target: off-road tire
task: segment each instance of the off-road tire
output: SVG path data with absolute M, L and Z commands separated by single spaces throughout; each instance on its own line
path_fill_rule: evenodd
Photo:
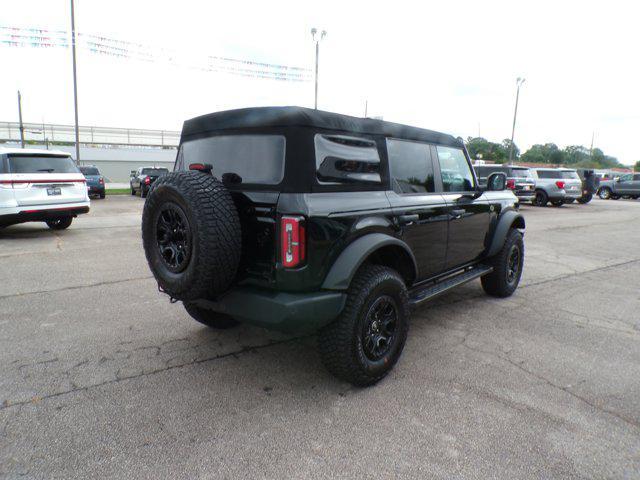
M 502 248 L 498 253 L 487 261 L 487 264 L 493 267 L 493 271 L 481 278 L 481 283 L 483 288 L 486 293 L 492 296 L 503 298 L 511 296 L 516 289 L 519 283 L 522 274 L 524 261 L 524 244 L 522 234 L 516 229 L 511 229 L 508 233 Z M 509 281 L 509 260 L 513 248 L 519 249 L 519 255 L 517 264 L 518 268 L 515 277 Z
M 239 325 L 240 322 L 227 315 L 203 308 L 195 304 L 184 301 L 183 305 L 188 314 L 195 320 L 211 328 L 218 329 L 229 329 Z
M 407 289 L 402 277 L 394 270 L 383 266 L 366 264 L 355 275 L 348 290 L 346 304 L 338 319 L 321 330 L 318 336 L 318 348 L 321 360 L 327 370 L 337 377 L 358 386 L 369 386 L 383 379 L 393 367 L 402 353 L 408 331 L 410 314 Z M 363 330 L 368 324 L 368 314 L 379 299 L 393 299 L 397 314 L 394 335 L 388 343 L 388 350 L 378 361 L 368 358 L 364 348 Z
M 57 219 L 49 220 L 45 222 L 50 229 L 55 230 L 63 230 L 69 227 L 72 223 L 73 217 L 69 216 L 67 217 L 61 217 Z
M 611 189 L 607 187 L 604 187 L 599 190 L 598 195 L 600 199 L 607 200 L 611 198 L 612 197 L 612 193 Z
M 145 203 L 142 219 L 142 230 L 143 244 L 148 264 L 161 289 L 175 299 L 186 301 L 211 298 L 220 293 L 226 291 L 236 276 L 241 254 L 241 225 L 235 205 L 229 192 L 220 181 L 210 175 L 196 171 L 170 173 L 160 178 L 155 182 Z M 158 225 L 161 213 L 167 209 L 173 209 L 178 212 L 182 212 L 186 226 L 190 245 L 188 255 L 183 256 L 183 263 L 173 268 L 161 253 L 158 235 Z
M 533 204 L 537 206 L 542 207 L 546 206 L 548 202 L 548 195 L 542 190 L 537 190 L 535 193 L 535 197 L 533 201 Z
M 586 204 L 590 202 L 592 200 L 593 196 L 592 194 L 588 194 L 582 197 L 577 200 L 580 204 Z

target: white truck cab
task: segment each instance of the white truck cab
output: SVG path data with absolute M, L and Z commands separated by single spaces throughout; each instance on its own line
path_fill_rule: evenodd
M 62 151 L 34 149 L 0 148 L 0 227 L 31 221 L 44 222 L 52 229 L 61 230 L 70 226 L 73 218 L 80 214 L 88 213 L 90 205 L 85 177 L 79 170 L 69 154 Z

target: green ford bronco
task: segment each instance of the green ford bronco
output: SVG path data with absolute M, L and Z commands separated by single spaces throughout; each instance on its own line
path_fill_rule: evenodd
M 142 223 L 143 242 L 147 260 L 161 290 L 183 305 L 192 318 L 213 328 L 230 328 L 241 322 L 286 332 L 317 332 L 321 361 L 333 375 L 359 386 L 370 385 L 382 379 L 398 361 L 407 337 L 411 309 L 461 284 L 479 278 L 487 294 L 504 298 L 516 291 L 523 269 L 525 223 L 514 194 L 505 188 L 505 174 L 493 173 L 483 188 L 479 187 L 463 142 L 447 134 L 373 119 L 358 118 L 298 107 L 268 107 L 224 111 L 185 121 L 174 170 L 154 183 L 145 202 Z

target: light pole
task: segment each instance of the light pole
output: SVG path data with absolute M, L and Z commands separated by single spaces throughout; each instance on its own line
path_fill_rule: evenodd
M 74 0 L 70 0 L 71 10 L 71 23 L 72 45 L 73 82 L 74 105 L 75 121 L 75 138 L 76 160 L 77 164 L 80 164 L 79 132 L 78 119 L 78 110 L 77 87 L 77 79 L 76 56 L 76 38 L 75 29 L 74 6 Z
M 521 85 L 525 82 L 525 78 L 518 77 L 516 81 L 517 87 L 515 106 L 512 130 L 511 140 L 509 152 L 509 161 L 510 165 L 513 161 L 514 141 L 514 136 L 516 123 L 518 104 L 519 96 L 519 92 Z
M 25 149 L 24 128 L 22 116 L 21 99 L 21 94 L 19 90 L 18 90 L 17 94 L 18 98 L 18 105 L 19 121 L 19 125 L 21 144 L 21 148 Z
M 328 33 L 324 30 L 321 31 L 319 38 L 315 38 L 318 32 L 316 28 L 311 29 L 312 38 L 315 43 L 315 96 L 314 107 L 317 111 L 318 105 L 318 73 L 319 51 L 319 43 L 327 34 Z

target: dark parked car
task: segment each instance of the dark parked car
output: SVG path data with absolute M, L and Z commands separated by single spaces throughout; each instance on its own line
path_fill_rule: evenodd
M 141 167 L 131 172 L 130 183 L 131 195 L 135 195 L 138 191 L 142 198 L 146 197 L 153 183 L 160 177 L 169 173 L 168 168 L 145 167 Z
M 93 166 L 78 166 L 79 170 L 84 176 L 87 182 L 87 190 L 89 195 L 96 195 L 100 197 L 98 198 L 104 199 L 106 194 L 105 191 L 105 182 L 104 178 L 100 173 L 97 167 Z
M 487 179 L 492 173 L 501 172 L 507 176 L 507 188 L 511 190 L 521 202 L 532 202 L 535 198 L 535 181 L 529 169 L 530 168 L 510 165 L 474 165 L 474 169 L 476 173 L 480 186 L 486 186 Z
M 287 332 L 318 331 L 320 359 L 335 376 L 357 385 L 370 385 L 384 377 L 400 357 L 408 333 L 410 308 L 464 283 L 479 278 L 487 294 L 508 298 L 518 287 L 524 260 L 523 230 L 526 225 L 503 173 L 492 174 L 485 189 L 479 187 L 462 140 L 442 133 L 376 120 L 358 118 L 296 107 L 272 107 L 226 111 L 195 118 L 184 123 L 174 172 L 157 180 L 144 205 L 142 224 L 143 245 L 148 262 L 161 290 L 180 302 L 194 319 L 213 328 L 228 328 L 242 322 Z

